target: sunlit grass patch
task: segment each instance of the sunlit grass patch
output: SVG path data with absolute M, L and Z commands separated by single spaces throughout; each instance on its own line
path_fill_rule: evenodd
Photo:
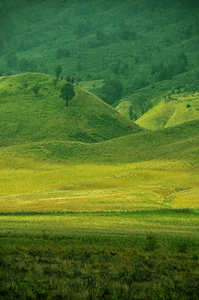
M 191 189 L 193 190 L 184 191 L 177 193 L 174 199 L 171 203 L 172 206 L 176 208 L 199 208 L 199 190 L 197 189 Z
M 22 159 L 22 165 L 18 161 L 18 168 L 5 168 L 1 169 L 0 177 L 1 181 L 0 194 L 0 211 L 30 211 L 34 210 L 45 211 L 105 211 L 129 211 L 160 208 L 172 206 L 171 201 L 176 192 L 197 188 L 198 184 L 198 180 L 194 169 L 179 162 L 163 162 L 159 161 L 130 164 L 120 164 L 114 165 L 106 164 L 81 164 L 79 165 L 58 163 L 50 164 L 43 162 L 32 161 L 26 168 Z
M 186 94 L 188 95 L 180 94 L 176 94 L 171 96 L 169 100 L 163 100 L 159 102 L 156 106 L 151 109 L 135 122 L 142 127 L 152 130 L 159 130 L 165 128 L 176 126 L 192 120 L 199 119 L 199 114 L 198 110 L 199 104 L 199 96 L 198 92 L 193 94 Z

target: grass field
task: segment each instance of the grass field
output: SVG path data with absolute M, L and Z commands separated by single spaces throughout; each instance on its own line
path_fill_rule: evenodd
M 189 208 L 199 208 L 197 203 L 198 187 L 198 169 L 179 162 L 159 161 L 151 161 L 143 163 L 110 165 L 111 164 L 85 164 L 77 165 L 58 163 L 37 162 L 33 161 L 25 166 L 24 159 L 20 165 L 20 158 L 15 168 L 2 168 L 0 175 L 1 185 L 0 189 L 1 211 L 13 212 L 20 211 L 55 211 L 96 212 L 146 210 L 153 209 L 171 208 L 174 200 L 174 208 L 184 208 L 184 204 L 179 201 L 180 197 L 184 197 L 192 195 L 193 201 L 189 198 Z
M 198 253 L 199 243 L 198 176 L 198 169 L 187 162 L 160 160 L 136 163 L 104 164 L 85 163 L 79 164 L 50 161 L 46 158 L 42 160 L 26 158 L 14 153 L 9 162 L 3 155 L 1 160 L 0 215 L 0 263 L 2 267 L 0 271 L 0 299 L 140 299 L 198 299 L 199 259 Z M 188 200 L 182 202 L 183 197 Z
M 198 251 L 199 247 L 198 234 L 198 213 L 190 210 L 173 210 L 159 211 L 153 211 L 109 213 L 76 213 L 62 214 L 54 213 L 34 215 L 30 213 L 1 215 L 0 274 L 0 299 L 147 299 L 198 299 L 199 260 Z

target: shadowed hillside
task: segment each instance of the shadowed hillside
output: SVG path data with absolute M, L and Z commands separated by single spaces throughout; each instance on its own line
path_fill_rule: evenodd
M 50 141 L 54 140 L 59 141 L 73 140 L 87 142 L 96 142 L 114 138 L 135 132 L 141 131 L 141 129 L 131 121 L 122 116 L 111 107 L 92 94 L 79 87 L 74 84 L 75 96 L 69 103 L 69 107 L 66 107 L 65 101 L 59 97 L 61 88 L 66 82 L 60 79 L 55 86 L 55 78 L 49 75 L 34 73 L 29 73 L 7 77 L 0 78 L 1 99 L 0 97 L 1 110 L 0 127 L 1 127 L 0 140 L 1 146 L 29 142 L 44 141 Z M 34 92 L 35 85 L 38 89 L 38 92 Z
M 13 166 L 17 164 L 16 157 L 22 157 L 28 159 L 33 158 L 49 162 L 57 161 L 70 163 L 97 163 L 134 163 L 155 160 L 166 160 L 187 162 L 196 167 L 199 163 L 199 158 L 198 154 L 199 144 L 199 120 L 195 120 L 175 127 L 162 130 L 155 132 L 144 131 L 139 133 L 128 135 L 111 140 L 94 143 L 88 143 L 65 141 L 67 142 L 52 141 L 48 141 L 32 143 L 27 143 L 23 145 L 7 147 L 1 149 L 2 164 L 12 165 L 12 160 L 9 159 L 13 156 Z

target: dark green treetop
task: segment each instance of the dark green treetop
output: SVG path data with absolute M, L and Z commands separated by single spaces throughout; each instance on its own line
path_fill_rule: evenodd
M 74 89 L 72 84 L 70 83 L 66 83 L 62 88 L 61 90 L 60 97 L 61 98 L 66 101 L 66 107 L 68 106 L 68 102 L 73 99 L 73 98 L 75 95 Z

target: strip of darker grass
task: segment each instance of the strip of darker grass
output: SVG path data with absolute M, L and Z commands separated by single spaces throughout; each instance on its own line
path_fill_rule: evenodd
M 82 212 L 68 211 L 26 211 L 0 212 L 0 216 L 27 216 L 31 215 L 35 216 L 40 215 L 63 215 L 76 214 L 74 215 L 84 214 L 111 215 L 109 214 L 116 215 L 125 215 L 127 214 L 132 215 L 161 214 L 172 214 L 170 213 L 177 214 L 191 214 L 198 213 L 197 210 L 187 208 L 177 209 L 172 209 L 168 208 L 170 209 L 164 209 L 148 210 L 128 211 L 112 211 L 108 212 L 100 211 L 92 211 L 94 212 L 86 211 Z

